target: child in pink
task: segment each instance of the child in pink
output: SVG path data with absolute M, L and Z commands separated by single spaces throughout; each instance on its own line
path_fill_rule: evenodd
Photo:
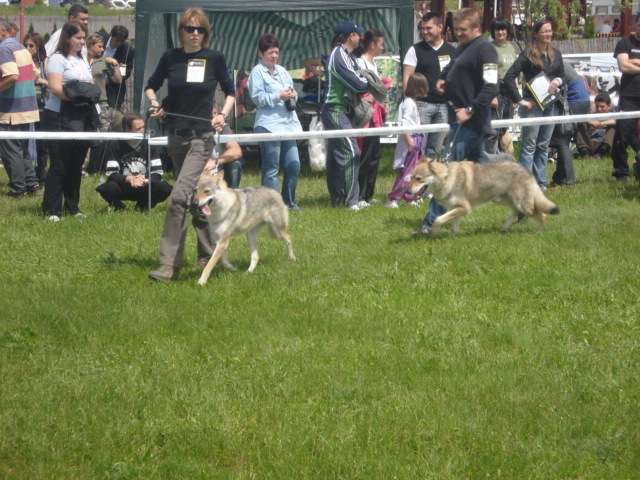
M 399 171 L 392 189 L 388 195 L 387 208 L 398 208 L 398 201 L 404 199 L 408 206 L 418 206 L 415 196 L 405 192 L 409 184 L 411 174 L 421 157 L 423 134 L 419 133 L 409 134 L 405 133 L 398 137 L 394 155 L 393 168 Z M 428 91 L 428 83 L 425 77 L 419 73 L 414 73 L 409 77 L 405 93 L 405 99 L 400 108 L 402 126 L 416 126 L 421 124 L 415 99 L 427 97 Z

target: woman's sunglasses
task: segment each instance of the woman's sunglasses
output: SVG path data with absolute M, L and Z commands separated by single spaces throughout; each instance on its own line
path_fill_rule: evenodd
M 28 48 L 34 48 L 37 46 L 34 44 L 26 44 L 24 45 Z
M 203 35 L 207 32 L 206 31 L 205 27 L 186 26 L 182 26 L 182 29 L 188 33 L 191 34 L 195 32 L 199 34 Z

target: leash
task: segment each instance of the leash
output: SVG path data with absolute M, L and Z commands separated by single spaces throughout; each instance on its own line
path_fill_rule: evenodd
M 457 138 L 459 132 L 461 128 L 461 124 L 458 124 L 458 128 L 457 128 L 452 140 L 448 143 L 447 148 L 447 149 L 443 158 L 442 163 L 447 164 L 449 163 L 449 158 L 451 155 L 453 147 Z

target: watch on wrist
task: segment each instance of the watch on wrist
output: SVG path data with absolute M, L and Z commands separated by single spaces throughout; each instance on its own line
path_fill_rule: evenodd
M 219 115 L 222 115 L 225 120 L 229 119 L 228 118 L 228 115 L 224 113 L 221 112 Z
M 474 111 L 474 108 L 472 106 L 468 106 L 465 110 L 466 113 L 470 115 L 473 115 Z

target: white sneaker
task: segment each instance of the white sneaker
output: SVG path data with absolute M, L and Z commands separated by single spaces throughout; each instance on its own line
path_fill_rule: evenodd
M 347 207 L 348 210 L 356 212 L 361 210 L 361 208 L 357 205 L 352 205 Z
M 60 217 L 59 217 L 56 215 L 50 215 L 48 218 L 48 220 L 52 222 L 56 222 L 60 221 Z
M 72 216 L 74 216 L 74 217 L 82 219 L 87 218 L 87 216 L 80 212 L 79 212 Z
M 408 201 L 406 205 L 410 207 L 418 207 L 421 205 L 418 202 L 414 201 Z
M 391 208 L 399 208 L 398 202 L 395 200 L 391 200 L 386 203 L 386 207 Z
M 369 200 L 369 203 L 372 204 L 379 204 L 383 202 L 377 199 L 373 198 Z
M 358 202 L 357 206 L 361 209 L 365 208 L 370 206 L 370 205 L 367 201 L 363 200 L 362 200 Z

